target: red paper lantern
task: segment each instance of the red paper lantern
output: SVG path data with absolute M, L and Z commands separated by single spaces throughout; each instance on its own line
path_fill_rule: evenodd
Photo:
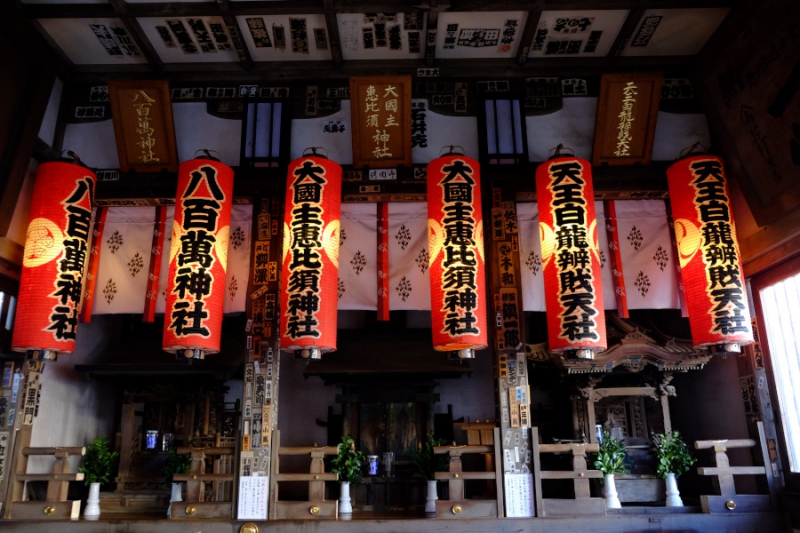
M 744 276 L 722 158 L 709 155 L 696 155 L 679 160 L 667 170 L 669 190 L 679 253 L 681 272 L 687 304 L 693 343 L 697 347 L 722 344 L 725 351 L 740 351 L 740 345 L 753 343 L 753 336 Z
M 434 349 L 438 351 L 457 351 L 460 358 L 474 357 L 474 350 L 486 348 L 488 344 L 486 317 L 488 309 L 485 288 L 485 268 L 480 179 L 480 170 L 478 162 L 462 155 L 449 155 L 432 160 L 427 167 L 427 192 L 432 324 Z
M 42 351 L 41 358 L 54 359 L 57 352 L 70 353 L 74 351 L 76 330 L 83 291 L 84 269 L 88 252 L 92 203 L 96 179 L 94 172 L 75 164 L 60 162 L 49 162 L 39 165 L 31 207 L 30 218 L 26 239 L 12 346 L 14 351 Z
M 188 358 L 204 358 L 205 354 L 216 353 L 220 350 L 221 328 L 225 290 L 230 217 L 233 191 L 233 169 L 219 162 L 209 159 L 195 159 L 181 163 L 179 168 L 177 196 L 173 222 L 166 299 L 164 330 L 162 348 L 169 353 L 181 353 Z
M 592 358 L 594 353 L 605 350 L 607 346 L 600 260 L 591 169 L 589 161 L 573 157 L 559 157 L 541 164 L 536 170 L 536 185 L 540 222 L 540 232 L 550 351 L 557 353 L 574 350 L 579 358 Z
M 284 350 L 300 351 L 302 357 L 319 358 L 324 352 L 336 351 L 338 290 L 338 256 L 339 252 L 342 170 L 339 164 L 315 155 L 300 158 L 289 163 L 285 207 L 281 285 L 281 308 L 282 312 L 280 346 Z

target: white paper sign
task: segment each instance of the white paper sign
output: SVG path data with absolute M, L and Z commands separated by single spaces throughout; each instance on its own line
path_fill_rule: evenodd
M 253 519 L 258 519 L 265 520 L 267 516 L 268 488 L 268 476 L 241 476 L 238 497 L 238 520 Z
M 533 479 L 532 474 L 515 474 L 505 473 L 504 477 L 506 512 L 506 517 L 534 517 L 533 488 Z

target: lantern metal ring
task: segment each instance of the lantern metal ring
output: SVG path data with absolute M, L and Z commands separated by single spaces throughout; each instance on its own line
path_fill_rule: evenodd
M 303 150 L 302 156 L 306 156 L 308 151 L 311 151 L 311 156 L 321 157 L 325 159 L 329 159 L 327 150 L 323 147 L 308 147 Z M 324 154 L 318 154 L 316 150 L 321 150 L 325 152 Z
M 465 155 L 465 151 L 463 146 L 457 145 L 447 145 L 449 146 L 444 146 L 440 149 L 439 156 L 440 158 L 443 154 L 444 150 L 449 150 L 446 155 Z M 455 150 L 460 149 L 460 153 Z
M 219 152 L 203 148 L 204 149 L 199 149 L 195 152 L 194 157 L 196 159 L 208 159 L 214 161 L 220 162 L 219 156 Z M 197 155 L 200 153 L 204 154 L 200 156 Z M 211 155 L 213 152 L 216 156 Z
M 569 150 L 574 158 L 575 156 L 574 151 L 571 147 L 567 147 L 560 143 L 555 147 L 550 149 L 548 153 L 554 154 L 549 157 L 551 159 L 559 157 L 562 157 L 561 150 Z
M 67 161 L 74 164 L 83 166 L 81 159 L 76 153 L 70 150 L 66 149 L 67 150 L 62 150 L 61 155 L 64 161 L 68 160 L 64 156 L 65 152 L 70 160 L 71 161 Z

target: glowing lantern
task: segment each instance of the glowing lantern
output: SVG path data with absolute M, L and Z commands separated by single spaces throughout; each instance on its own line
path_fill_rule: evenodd
M 452 154 L 432 160 L 427 167 L 428 230 L 430 262 L 431 308 L 434 349 L 438 351 L 456 351 L 459 358 L 473 358 L 475 350 L 486 348 L 488 344 L 486 318 L 488 307 L 485 291 L 485 268 L 479 163 L 471 158 Z
M 218 353 L 220 346 L 227 262 L 230 217 L 233 191 L 233 169 L 213 159 L 194 159 L 182 163 L 179 168 L 177 197 L 173 223 L 167 286 L 163 341 L 162 346 L 166 352 L 181 354 L 188 358 L 204 359 L 205 354 Z
M 555 353 L 574 351 L 576 356 L 582 358 L 593 358 L 595 352 L 606 350 L 606 334 L 600 260 L 590 162 L 573 157 L 557 157 L 540 165 L 536 172 L 536 186 L 540 220 L 540 234 L 550 350 Z
M 342 169 L 338 164 L 316 155 L 302 157 L 290 163 L 288 171 L 283 240 L 281 287 L 281 307 L 282 313 L 280 343 L 281 349 L 296 351 L 304 358 L 319 359 L 324 352 L 336 351 L 338 291 L 338 257 L 339 253 Z
M 751 344 L 753 340 L 745 283 L 722 158 L 709 155 L 694 155 L 676 162 L 667 171 L 670 196 L 683 283 L 687 302 L 693 344 L 698 347 L 720 344 L 724 351 L 739 352 L 741 344 Z
M 92 203 L 96 178 L 93 172 L 76 164 L 61 162 L 48 162 L 39 166 L 35 185 L 25 246 L 16 317 L 12 343 L 13 350 L 31 352 L 35 358 L 55 359 L 58 352 L 69 353 L 74 351 L 76 330 L 83 289 L 84 268 L 88 251 Z

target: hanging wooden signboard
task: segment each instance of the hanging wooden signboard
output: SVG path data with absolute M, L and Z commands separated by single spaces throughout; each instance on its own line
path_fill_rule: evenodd
M 386 77 L 355 77 L 350 79 L 351 117 L 353 144 L 353 167 L 387 168 L 401 165 L 411 166 L 411 92 L 412 88 L 410 76 L 388 76 Z
M 592 162 L 593 165 L 624 165 L 647 164 L 651 162 L 657 116 L 662 84 L 662 74 L 658 73 L 630 74 L 606 74 L 602 76 L 597 112 Z
M 178 160 L 169 86 L 168 81 L 109 81 L 108 86 L 110 103 L 121 170 L 125 172 L 132 170 L 143 172 L 159 172 L 163 170 L 177 172 Z

